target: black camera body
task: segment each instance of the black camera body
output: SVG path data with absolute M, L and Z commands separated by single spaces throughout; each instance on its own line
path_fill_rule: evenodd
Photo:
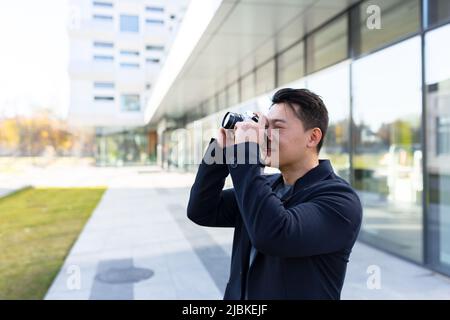
M 257 123 L 259 119 L 257 115 L 252 114 L 254 115 L 245 114 L 247 113 L 242 114 L 231 112 L 227 112 L 224 117 L 222 121 L 222 127 L 226 129 L 232 129 L 235 127 L 236 123 L 241 122 L 248 120 L 252 120 Z

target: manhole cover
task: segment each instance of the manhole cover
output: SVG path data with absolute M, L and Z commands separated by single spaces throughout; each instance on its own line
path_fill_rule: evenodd
M 127 267 L 129 268 L 111 268 L 97 275 L 96 278 L 99 281 L 106 283 L 114 284 L 123 283 L 132 283 L 141 281 L 150 278 L 155 274 L 152 270 L 143 268 Z

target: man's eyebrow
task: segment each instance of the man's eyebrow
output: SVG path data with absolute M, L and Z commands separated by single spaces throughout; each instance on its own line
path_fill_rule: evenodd
M 286 123 L 287 121 L 283 119 L 269 119 L 270 124 L 271 123 L 280 122 Z

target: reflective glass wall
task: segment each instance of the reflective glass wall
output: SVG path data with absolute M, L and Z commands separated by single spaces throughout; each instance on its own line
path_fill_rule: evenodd
M 330 67 L 312 75 L 307 78 L 306 87 L 312 91 L 318 93 L 322 98 L 329 112 L 329 125 L 323 147 L 321 150 L 320 157 L 330 159 L 334 169 L 337 174 L 348 181 L 350 181 L 350 148 L 349 137 L 350 101 L 350 66 L 349 62 L 344 62 L 332 67 Z
M 364 217 L 361 237 L 391 251 L 417 261 L 422 261 L 422 181 L 421 110 L 422 106 L 421 89 L 421 37 L 415 37 L 353 62 L 352 71 L 353 113 L 353 164 L 354 186 L 359 192 L 364 208 Z
M 152 131 L 148 131 L 144 128 L 140 128 L 138 129 L 131 129 L 127 131 L 106 134 L 100 131 L 96 136 L 97 143 L 96 164 L 100 166 L 112 166 L 135 165 L 141 165 L 156 164 L 156 149 L 157 141 L 156 132 Z
M 450 274 L 450 58 L 450 48 L 448 44 L 450 39 L 450 24 L 427 33 L 425 38 L 426 76 L 426 114 L 427 160 L 427 186 L 428 204 L 427 209 L 429 237 L 428 256 L 429 264 Z

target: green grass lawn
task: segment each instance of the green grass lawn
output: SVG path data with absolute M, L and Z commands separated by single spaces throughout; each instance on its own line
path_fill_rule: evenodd
M 90 215 L 97 205 L 105 190 L 102 186 L 97 188 L 28 188 L 0 199 L 0 299 L 42 299 L 45 295 L 54 278 L 57 274 L 64 260 Z

